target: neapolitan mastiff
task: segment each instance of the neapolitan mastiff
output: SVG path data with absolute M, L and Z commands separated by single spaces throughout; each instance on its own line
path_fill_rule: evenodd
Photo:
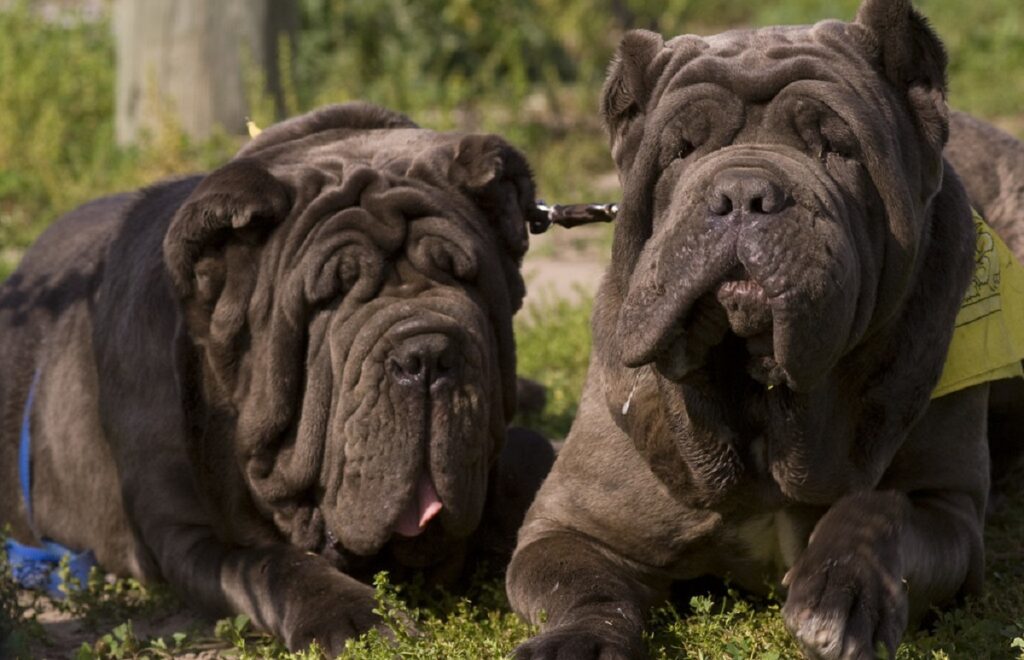
M 545 440 L 505 428 L 517 405 L 512 319 L 525 293 L 519 268 L 527 243 L 524 218 L 535 202 L 532 179 L 523 156 L 496 136 L 447 134 L 420 129 L 405 117 L 368 104 L 329 107 L 268 128 L 219 170 L 92 202 L 62 218 L 41 237 L 0 290 L 0 435 L 0 506 L 16 540 L 32 544 L 48 538 L 78 550 L 90 549 L 105 570 L 149 580 L 164 578 L 191 604 L 213 612 L 241 612 L 297 649 L 316 639 L 331 652 L 375 624 L 373 589 L 359 580 L 379 569 L 428 571 L 436 579 L 451 579 L 474 549 L 510 554 L 517 526 L 554 455 Z M 19 491 L 18 446 L 29 451 L 31 516 Z
M 634 31 L 625 35 L 604 86 L 602 107 L 623 189 L 612 254 L 593 312 L 594 349 L 579 411 L 566 443 L 528 513 L 506 580 L 513 608 L 544 628 L 516 651 L 519 658 L 616 658 L 643 656 L 642 634 L 647 608 L 665 597 L 671 582 L 714 573 L 759 593 L 776 584 L 787 592 L 782 615 L 809 657 L 871 658 L 881 646 L 892 653 L 907 625 L 929 607 L 978 588 L 983 576 L 982 528 L 989 482 L 986 418 L 988 382 L 932 399 L 975 262 L 976 229 L 964 186 L 942 157 L 950 126 L 946 101 L 944 48 L 925 21 L 905 0 L 864 0 L 855 21 L 728 32 L 707 38 L 681 36 L 667 42 L 652 32 Z M 985 212 L 1024 201 L 999 166 L 1001 176 L 987 180 L 979 165 L 977 202 Z M 961 158 L 970 163 L 993 136 L 961 116 Z M 994 225 L 1022 254 L 1020 218 L 1015 226 L 1006 207 Z M 1002 413 L 1021 419 L 1023 396 L 1000 388 Z

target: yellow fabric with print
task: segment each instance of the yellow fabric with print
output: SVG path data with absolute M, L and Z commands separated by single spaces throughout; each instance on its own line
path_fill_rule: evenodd
M 1024 376 L 1021 361 L 1024 357 L 1024 267 L 994 231 L 975 213 L 974 220 L 977 233 L 974 275 L 956 319 L 954 332 L 943 371 L 931 398 L 936 398 L 983 382 Z

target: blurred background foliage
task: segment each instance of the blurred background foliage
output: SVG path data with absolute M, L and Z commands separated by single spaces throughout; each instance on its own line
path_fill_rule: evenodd
M 618 186 L 597 109 L 605 69 L 624 30 L 638 26 L 671 35 L 686 32 L 705 34 L 736 26 L 811 22 L 830 17 L 852 19 L 859 0 L 563 0 L 299 0 L 299 27 L 279 63 L 285 111 L 291 115 L 328 103 L 364 98 L 402 111 L 427 128 L 498 132 L 523 149 L 533 163 L 541 196 L 552 202 L 614 201 Z M 111 33 L 109 0 L 0 0 L 0 279 L 12 271 L 25 247 L 58 215 L 93 197 L 145 185 L 161 178 L 213 168 L 228 159 L 246 138 L 221 131 L 204 140 L 189 139 L 172 113 L 157 102 L 157 127 L 131 147 L 118 147 L 114 138 L 115 46 Z M 951 103 L 1024 136 L 1024 4 L 1017 0 L 965 3 L 954 0 L 917 0 L 950 48 Z M 565 313 L 565 326 L 556 333 L 579 340 L 553 361 L 537 323 L 520 322 L 520 337 L 538 337 L 520 343 L 521 371 L 545 381 L 553 393 L 543 430 L 557 436 L 566 433 L 586 366 L 586 300 Z M 252 118 L 263 127 L 277 119 L 261 73 L 254 69 L 245 76 Z M 553 235 L 536 253 L 549 258 L 594 234 Z M 547 365 L 573 365 L 558 377 Z M 603 232 L 598 251 L 606 251 L 608 232 Z M 545 318 L 562 318 L 545 310 Z
M 543 196 L 556 201 L 603 199 L 615 194 L 615 179 L 597 112 L 597 100 L 606 66 L 624 29 L 641 26 L 668 34 L 713 32 L 729 26 L 813 21 L 826 17 L 852 18 L 857 0 L 586 0 L 300 0 L 300 28 L 282 63 L 287 111 L 293 114 L 327 103 L 362 98 L 397 108 L 428 128 L 497 131 L 521 147 L 533 161 Z M 75 12 L 76 2 L 65 1 L 60 12 L 43 0 L 0 1 L 0 278 L 10 271 L 24 246 L 59 213 L 94 196 L 145 184 L 163 176 L 210 168 L 230 157 L 240 140 L 222 133 L 200 143 L 187 139 L 170 115 L 160 118 L 160 128 L 132 148 L 117 148 L 113 139 L 114 46 L 103 1 L 85 2 L 93 11 Z M 993 120 L 1019 133 L 1024 125 L 1024 3 L 1014 0 L 965 3 L 954 0 L 919 0 L 919 7 L 930 16 L 951 49 L 952 104 Z M 262 81 L 250 75 L 251 114 L 262 125 L 274 121 L 273 105 L 262 98 Z
M 548 199 L 567 202 L 606 198 L 615 193 L 615 183 L 596 107 L 605 68 L 618 40 L 627 28 L 648 28 L 669 35 L 683 32 L 708 33 L 734 26 L 803 23 L 829 16 L 852 18 L 857 0 L 365 0 L 300 0 L 300 28 L 282 58 L 288 111 L 292 115 L 324 103 L 363 98 L 394 107 L 429 128 L 497 131 L 524 149 L 537 170 L 541 191 Z M 66 2 L 55 12 L 49 2 L 16 0 L 0 4 L 0 229 L 0 277 L 7 273 L 30 240 L 58 214 L 99 194 L 134 187 L 168 175 L 208 169 L 228 159 L 240 140 L 222 133 L 199 144 L 183 135 L 170 114 L 160 120 L 161 128 L 130 149 L 117 147 L 113 138 L 115 51 L 103 2 L 87 2 L 91 12 L 76 11 L 76 2 Z M 945 0 L 919 0 L 950 48 L 952 103 L 1018 132 L 1024 128 L 1024 5 L 1018 0 L 987 0 L 982 4 Z M 253 118 L 262 125 L 273 122 L 272 104 L 261 98 L 261 80 L 251 76 Z

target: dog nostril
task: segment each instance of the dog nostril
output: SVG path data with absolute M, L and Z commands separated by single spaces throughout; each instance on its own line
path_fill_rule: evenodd
M 387 373 L 400 386 L 432 387 L 451 380 L 460 365 L 460 358 L 457 347 L 451 339 L 442 333 L 437 333 L 411 337 L 403 341 L 393 349 L 387 360 Z
M 730 214 L 733 210 L 733 205 L 732 201 L 728 195 L 727 195 L 720 192 L 716 194 L 713 194 L 709 202 L 709 210 L 713 215 L 724 216 Z
M 388 369 L 390 374 L 394 377 L 400 380 L 412 381 L 421 380 L 425 374 L 423 362 L 417 355 L 402 355 L 400 356 L 393 356 L 388 359 Z
M 453 351 L 447 350 L 439 355 L 436 364 L 437 375 L 441 376 L 447 374 L 454 370 L 457 361 Z
M 772 215 L 784 210 L 788 202 L 788 195 L 767 173 L 750 168 L 737 168 L 721 172 L 714 179 L 708 199 L 708 211 L 714 215 L 723 216 L 737 211 L 742 214 L 759 215 Z
M 751 210 L 753 213 L 768 214 L 774 214 L 783 211 L 786 207 L 789 201 L 789 197 L 785 191 L 772 181 L 766 180 L 763 183 L 763 194 L 759 196 L 753 201 Z
M 749 213 L 754 214 L 769 215 L 781 212 L 786 207 L 787 196 L 783 190 L 773 182 L 767 179 L 755 179 L 747 182 L 743 191 L 745 199 L 744 210 Z

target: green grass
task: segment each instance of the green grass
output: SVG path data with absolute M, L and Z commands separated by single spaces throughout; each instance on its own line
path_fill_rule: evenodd
M 287 92 L 288 106 L 298 112 L 325 103 L 361 98 L 396 107 L 429 128 L 494 131 L 506 136 L 531 158 L 541 196 L 552 202 L 604 200 L 615 190 L 599 184 L 613 169 L 597 110 L 604 69 L 624 26 L 596 0 L 533 0 L 524 4 L 479 0 L 427 4 L 388 0 L 389 24 L 369 1 L 301 0 L 304 18 Z M 19 0 L 12 10 L 0 11 L 0 163 L 0 279 L 11 271 L 25 246 L 58 215 L 95 196 L 140 186 L 165 176 L 209 169 L 230 157 L 242 140 L 222 134 L 199 144 L 182 135 L 172 115 L 161 114 L 158 130 L 133 148 L 117 148 L 113 139 L 114 48 L 107 23 L 43 22 L 31 11 L 32 1 Z M 1024 5 L 1016 0 L 965 3 L 954 0 L 921 0 L 920 4 L 945 40 L 951 53 L 951 104 L 1024 132 Z M 775 0 L 752 4 L 746 0 L 622 0 L 635 25 L 653 27 L 668 35 L 683 32 L 709 33 L 732 24 L 805 23 L 827 17 L 852 18 L 857 0 Z M 254 117 L 264 126 L 272 120 L 257 77 L 250 77 Z M 508 25 L 520 26 L 518 34 L 509 35 Z
M 564 438 L 567 434 L 576 410 L 584 379 L 590 351 L 590 331 L 589 318 L 592 305 L 588 297 L 581 295 L 575 301 L 558 299 L 529 304 L 517 319 L 516 328 L 518 373 L 542 383 L 548 388 L 546 408 L 541 415 L 518 420 L 520 424 L 537 430 L 551 438 Z

